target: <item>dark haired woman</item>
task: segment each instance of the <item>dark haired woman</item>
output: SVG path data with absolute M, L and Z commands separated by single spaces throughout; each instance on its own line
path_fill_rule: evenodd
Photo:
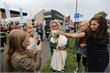
M 109 63 L 109 53 L 107 49 L 107 45 L 109 42 L 109 33 L 107 31 L 107 20 L 103 17 L 99 16 L 101 17 L 93 17 L 90 21 L 90 31 L 85 33 L 86 32 L 78 33 L 80 34 L 71 33 L 73 34 L 69 33 L 66 33 L 62 32 L 61 34 L 71 37 L 79 38 L 84 37 L 88 38 L 86 39 L 87 49 L 88 65 L 88 72 L 104 72 Z

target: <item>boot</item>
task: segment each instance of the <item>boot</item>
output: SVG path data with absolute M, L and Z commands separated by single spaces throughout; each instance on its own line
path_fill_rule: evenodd
M 87 72 L 87 66 L 85 66 L 85 72 Z
M 78 61 L 77 66 L 75 72 L 78 72 L 79 70 L 79 65 L 80 65 Z

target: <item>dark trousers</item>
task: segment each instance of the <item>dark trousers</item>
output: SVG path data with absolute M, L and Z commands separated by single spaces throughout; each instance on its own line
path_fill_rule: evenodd
M 49 36 L 49 34 L 51 33 L 45 33 L 48 40 Z
M 0 39 L 1 41 L 1 46 L 0 47 L 4 47 L 4 43 L 6 43 L 6 38 L 8 37 L 4 37 Z
M 82 55 L 77 53 L 76 56 L 77 54 L 77 61 L 79 65 L 80 62 L 82 57 L 82 60 L 83 66 L 87 66 L 87 58 L 82 56 L 80 56 Z
M 104 72 L 106 69 L 109 63 L 109 57 L 107 56 L 103 56 L 105 57 L 100 56 L 96 57 L 97 56 L 93 57 L 88 57 L 88 72 Z
M 43 33 L 37 33 L 40 35 L 42 42 L 43 40 Z
M 53 49 L 50 50 L 51 56 L 53 55 Z

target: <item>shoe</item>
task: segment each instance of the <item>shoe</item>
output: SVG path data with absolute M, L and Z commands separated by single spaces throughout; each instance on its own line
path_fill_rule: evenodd
M 79 64 L 77 62 L 77 66 L 75 71 L 78 72 L 79 70 Z
M 64 73 L 65 71 L 65 69 L 62 69 L 61 72 Z
M 79 71 L 79 67 L 77 67 L 75 71 L 78 72 Z
M 82 67 L 82 73 L 87 73 L 87 67 L 83 66 L 85 67 Z

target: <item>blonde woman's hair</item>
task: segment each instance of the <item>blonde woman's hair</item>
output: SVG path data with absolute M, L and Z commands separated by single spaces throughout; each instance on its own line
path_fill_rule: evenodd
M 6 70 L 10 72 L 11 70 L 12 72 L 13 68 L 11 64 L 10 59 L 13 53 L 16 52 L 22 52 L 26 51 L 26 47 L 23 47 L 22 44 L 24 41 L 27 35 L 26 32 L 19 29 L 15 29 L 17 30 L 12 30 L 8 35 L 6 41 L 6 43 L 4 51 L 5 58 L 3 59 L 5 60 L 4 63 L 6 63 Z
M 83 22 L 82 20 L 80 24 L 83 24 L 89 26 L 90 25 L 88 20 L 83 20 Z
M 52 20 L 50 23 L 50 27 L 52 23 L 54 23 L 58 24 L 59 28 L 60 26 L 60 24 L 58 20 Z
M 23 51 L 25 47 L 22 46 L 22 44 L 25 39 L 27 35 L 26 32 L 18 29 L 12 31 L 8 34 L 7 38 L 6 42 L 7 40 L 6 44 L 8 47 L 9 48 L 8 53 L 9 54 L 13 53 L 13 52 L 18 50 L 19 51 Z
M 82 24 L 86 25 L 87 29 L 84 31 L 87 32 L 91 29 L 90 28 L 89 20 L 83 20 L 82 22 L 81 20 L 80 26 Z

